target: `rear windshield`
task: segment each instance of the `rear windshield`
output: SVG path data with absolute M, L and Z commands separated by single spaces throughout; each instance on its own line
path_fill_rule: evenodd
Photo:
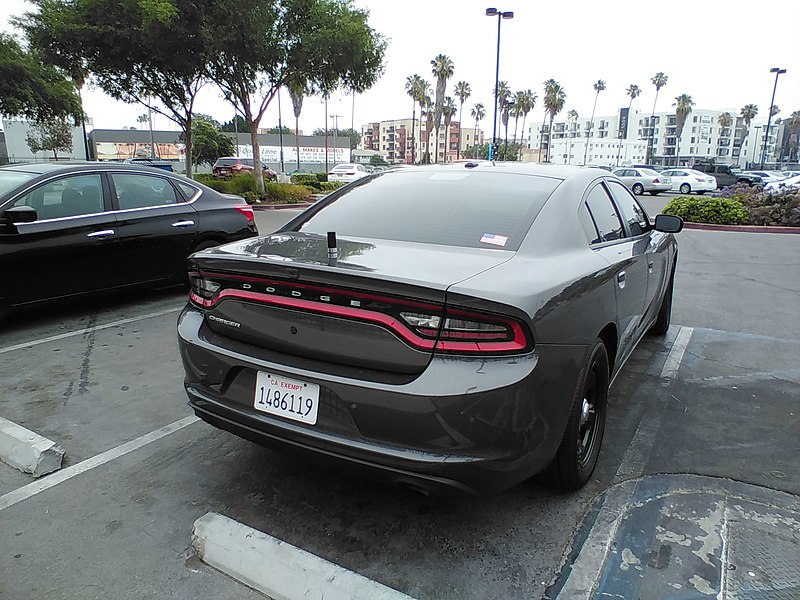
M 346 171 L 358 169 L 355 165 L 349 164 L 345 164 L 343 165 L 338 165 L 331 170 L 336 171 Z
M 230 166 L 238 164 L 244 164 L 251 165 L 253 164 L 251 159 L 227 158 L 221 158 L 216 161 L 216 166 Z
M 17 171 L 4 170 L 0 170 L 0 196 L 4 195 L 6 192 L 10 191 L 34 177 L 35 174 Z
M 482 171 L 413 171 L 399 170 L 364 179 L 310 217 L 298 227 L 298 231 L 322 234 L 333 230 L 340 236 L 381 239 L 476 248 L 517 250 L 536 216 L 561 180 L 547 177 Z

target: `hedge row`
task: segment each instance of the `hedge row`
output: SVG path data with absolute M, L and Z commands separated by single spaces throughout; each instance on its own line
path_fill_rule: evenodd
M 761 186 L 749 186 L 740 184 L 725 188 L 718 198 L 684 197 L 676 197 L 664 208 L 663 213 L 679 216 L 688 222 L 734 225 L 762 225 L 800 227 L 800 189 L 790 189 L 768 194 Z
M 242 173 L 226 179 L 219 179 L 207 174 L 198 174 L 194 176 L 195 180 L 222 193 L 234 194 L 242 196 L 248 202 L 252 204 L 261 202 L 294 204 L 311 200 L 314 191 L 307 186 L 290 183 L 265 183 L 265 191 L 263 195 L 258 193 L 255 178 L 251 173 Z

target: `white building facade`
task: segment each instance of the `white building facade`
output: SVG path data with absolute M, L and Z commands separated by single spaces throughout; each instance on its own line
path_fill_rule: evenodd
M 778 143 L 781 138 L 782 124 L 776 124 L 774 118 L 769 134 L 769 139 L 765 140 L 766 120 L 752 121 L 748 129 L 736 110 L 718 110 L 694 109 L 689 115 L 679 139 L 676 134 L 676 114 L 669 112 L 655 113 L 653 120 L 653 145 L 650 163 L 659 166 L 690 165 L 696 162 L 714 162 L 735 165 L 745 168 L 761 162 L 761 156 L 766 144 L 765 164 L 777 161 Z M 650 114 L 624 108 L 616 115 L 595 117 L 593 129 L 588 118 L 566 119 L 554 120 L 551 133 L 549 122 L 533 124 L 528 129 L 529 148 L 542 150 L 542 157 L 549 150 L 550 162 L 582 165 L 586 164 L 621 166 L 645 163 L 648 155 L 646 146 L 650 135 Z M 721 127 L 718 117 L 728 111 L 734 117 L 730 127 Z

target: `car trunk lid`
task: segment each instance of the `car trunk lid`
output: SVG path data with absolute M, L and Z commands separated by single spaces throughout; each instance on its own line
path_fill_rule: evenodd
M 192 259 L 193 301 L 205 307 L 207 312 L 206 325 L 218 333 L 268 349 L 340 364 L 403 373 L 419 373 L 427 366 L 436 344 L 445 309 L 446 289 L 453 284 L 503 263 L 514 255 L 512 251 L 477 249 L 359 238 L 338 240 L 338 260 L 329 259 L 326 238 L 316 234 L 282 233 L 256 239 L 246 240 L 194 255 Z

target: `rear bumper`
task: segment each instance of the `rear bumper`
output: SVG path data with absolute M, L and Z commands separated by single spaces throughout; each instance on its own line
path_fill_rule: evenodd
M 562 437 L 586 349 L 580 346 L 540 346 L 530 355 L 484 360 L 434 357 L 425 371 L 412 380 L 391 382 L 364 379 L 315 369 L 313 361 L 296 357 L 283 361 L 260 348 L 224 338 L 203 327 L 203 313 L 189 305 L 178 320 L 179 345 L 186 374 L 185 384 L 191 406 L 199 417 L 213 425 L 260 444 L 301 455 L 316 462 L 331 463 L 354 474 L 435 493 L 449 492 L 483 494 L 501 491 L 544 469 L 553 457 Z M 314 426 L 285 420 L 258 412 L 253 407 L 255 374 L 261 369 L 321 385 L 319 421 Z

